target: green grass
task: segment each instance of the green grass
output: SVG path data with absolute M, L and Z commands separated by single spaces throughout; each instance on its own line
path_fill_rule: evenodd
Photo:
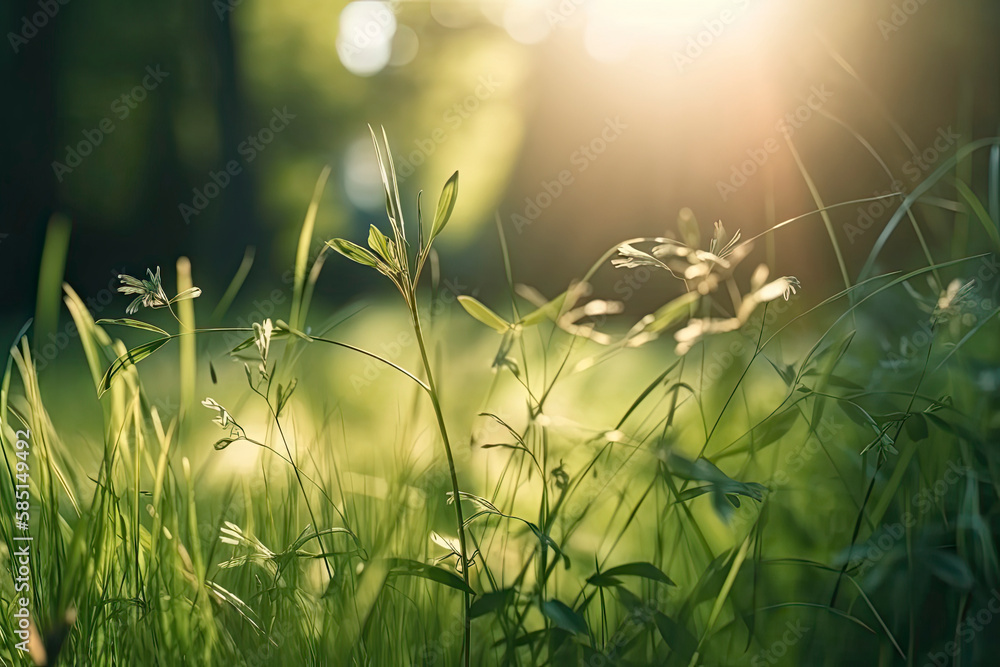
M 0 533 L 11 578 L 1 586 L 0 662 L 33 664 L 18 648 L 15 497 L 19 460 L 29 468 L 33 648 L 46 647 L 49 663 L 80 665 L 688 665 L 991 664 L 998 649 L 991 600 L 1000 580 L 996 536 L 1000 487 L 1000 353 L 996 278 L 982 271 L 995 257 L 996 212 L 973 206 L 984 228 L 975 250 L 920 266 L 878 257 L 844 256 L 829 221 L 843 204 L 772 226 L 826 224 L 848 288 L 804 300 L 794 278 L 775 278 L 761 267 L 746 281 L 733 268 L 753 262 L 749 244 L 720 227 L 702 231 L 688 218 L 680 234 L 690 245 L 667 239 L 634 239 L 612 248 L 554 300 L 517 285 L 499 229 L 509 296 L 486 303 L 441 289 L 433 242 L 445 227 L 457 196 L 457 173 L 446 185 L 431 220 L 406 224 L 387 149 L 379 154 L 392 236 L 372 230 L 368 249 L 338 238 L 328 246 L 392 281 L 403 303 L 383 301 L 323 318 L 309 307 L 327 255 L 308 257 L 324 171 L 300 238 L 288 311 L 250 328 L 198 328 L 190 264 L 177 262 L 178 297 L 169 298 L 158 275 L 131 283 L 149 307 L 166 309 L 175 319 L 95 321 L 69 285 L 63 300 L 78 330 L 83 362 L 68 352 L 50 378 L 35 373 L 28 338 L 20 334 L 8 357 L 0 402 L 6 471 L 0 490 Z M 662 308 L 624 326 L 616 304 L 587 296 L 584 286 L 613 265 L 615 271 L 651 270 L 679 278 Z M 250 252 L 211 318 L 224 322 L 254 258 Z M 918 191 L 943 187 L 940 169 Z M 917 198 L 911 195 L 889 225 L 893 228 Z M 847 277 L 851 262 L 865 265 L 859 280 Z M 980 202 L 965 184 L 956 191 L 968 201 Z

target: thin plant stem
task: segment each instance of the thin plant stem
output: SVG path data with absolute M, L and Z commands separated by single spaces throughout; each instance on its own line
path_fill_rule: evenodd
M 469 568 L 464 519 L 461 506 L 461 499 L 455 462 L 439 397 L 420 322 L 415 295 L 412 291 L 407 298 L 413 327 L 427 378 L 428 393 L 434 410 L 445 449 L 453 495 L 462 564 L 461 571 L 465 585 L 469 587 Z M 464 618 L 463 665 L 469 667 L 471 650 L 470 597 L 468 591 L 463 591 L 464 599 Z

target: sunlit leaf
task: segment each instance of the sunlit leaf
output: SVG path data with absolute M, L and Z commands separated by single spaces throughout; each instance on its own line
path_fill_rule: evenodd
M 94 324 L 103 325 L 110 324 L 123 326 L 155 332 L 163 336 L 169 336 L 168 332 L 152 324 L 129 318 L 120 318 L 116 319 L 100 319 Z
M 448 179 L 440 195 L 431 230 L 428 239 L 428 243 L 431 243 L 434 239 L 443 229 L 449 220 L 454 208 L 456 202 L 458 189 L 458 170 Z
M 397 264 L 395 256 L 395 249 L 392 241 L 387 237 L 375 226 L 371 224 L 368 242 L 369 247 L 380 255 L 390 267 L 396 268 Z
M 152 354 L 169 341 L 170 337 L 164 337 L 144 344 L 131 349 L 116 359 L 109 368 L 102 379 L 99 390 L 99 396 L 103 395 L 110 387 L 115 377 L 128 367 L 138 363 Z
M 334 239 L 326 242 L 326 244 L 345 257 L 357 263 L 375 268 L 379 268 L 379 263 L 376 257 L 369 251 L 349 241 L 342 239 Z
M 512 326 L 493 311 L 473 297 L 465 295 L 460 295 L 457 299 L 467 313 L 479 321 L 500 333 L 506 333 Z
M 229 437 L 218 440 L 214 445 L 214 450 L 220 451 L 224 449 L 234 442 L 237 438 L 227 438 Z

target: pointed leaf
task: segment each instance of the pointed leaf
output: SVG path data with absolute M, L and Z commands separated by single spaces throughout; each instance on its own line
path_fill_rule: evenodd
M 121 372 L 128 367 L 135 364 L 149 356 L 169 341 L 171 337 L 164 337 L 144 344 L 131 349 L 116 359 L 109 368 L 102 379 L 99 389 L 99 397 L 105 393 L 110 387 L 115 377 Z
M 653 564 L 648 562 L 635 562 L 614 567 L 602 572 L 603 576 L 615 577 L 622 576 L 635 576 L 663 583 L 673 586 L 676 584 L 669 577 Z
M 433 242 L 434 238 L 441 232 L 448 221 L 453 211 L 457 199 L 458 181 L 458 171 L 456 171 L 448 180 L 442 190 L 438 203 L 430 234 L 428 238 L 428 243 Z
M 683 626 L 657 610 L 654 615 L 654 621 L 657 628 L 664 641 L 680 659 L 680 664 L 687 664 L 697 649 L 698 645 L 697 639 Z
M 237 438 L 231 438 L 227 437 L 219 440 L 214 444 L 214 450 L 220 451 L 224 449 L 234 442 Z
M 472 595 L 476 592 L 468 586 L 461 577 L 447 570 L 413 560 L 392 557 L 389 561 L 391 567 L 390 576 L 396 575 L 413 576 L 424 578 Z
M 163 336 L 169 336 L 168 332 L 154 325 L 144 322 L 129 318 L 120 318 L 116 319 L 101 319 L 94 323 L 100 325 L 105 325 L 109 324 L 118 325 L 155 332 Z
M 334 239 L 325 243 L 342 255 L 357 263 L 375 268 L 379 268 L 379 263 L 376 257 L 369 251 L 349 241 L 342 239 Z
M 396 264 L 394 246 L 391 240 L 387 237 L 375 226 L 371 224 L 368 240 L 368 244 L 371 249 L 379 254 L 386 263 L 391 267 L 395 268 Z
M 469 612 L 470 618 L 474 618 L 505 608 L 516 592 L 512 588 L 486 593 L 480 596 L 470 605 Z
M 525 327 L 533 326 L 542 322 L 546 319 L 556 319 L 566 294 L 565 292 L 555 299 L 531 312 L 520 319 L 518 323 Z
M 622 585 L 621 580 L 615 577 L 609 576 L 603 573 L 597 573 L 587 578 L 587 583 L 597 587 L 613 587 Z
M 547 546 L 552 548 L 563 560 L 565 568 L 569 569 L 571 565 L 571 560 L 561 549 L 555 541 L 548 535 L 542 532 L 534 523 L 524 521 L 542 544 L 543 548 Z
M 576 634 L 589 634 L 589 629 L 584 619 L 564 603 L 558 600 L 553 599 L 543 602 L 542 607 L 542 612 L 559 627 L 569 632 Z
M 183 300 L 201 297 L 202 291 L 199 287 L 191 287 L 184 290 L 169 300 L 170 304 Z
M 500 333 L 504 333 L 510 329 L 511 325 L 493 311 L 471 296 L 461 295 L 457 299 L 467 313 L 479 321 Z

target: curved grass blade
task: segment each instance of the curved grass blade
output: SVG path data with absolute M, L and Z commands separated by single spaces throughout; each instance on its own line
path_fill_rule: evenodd
M 138 346 L 129 350 L 114 361 L 105 374 L 101 382 L 99 389 L 98 396 L 102 396 L 110 387 L 115 377 L 128 367 L 134 365 L 148 357 L 165 344 L 171 340 L 172 336 L 167 336 Z
M 657 581 L 672 586 L 676 585 L 669 577 L 653 564 L 648 562 L 634 562 L 611 568 L 600 573 L 603 576 L 613 577 L 626 576 L 635 576 L 647 579 L 653 581 Z
M 248 274 L 253 264 L 255 256 L 255 246 L 247 246 L 243 259 L 237 271 L 219 302 L 213 312 L 211 318 L 213 322 L 218 322 L 227 313 L 229 308 L 242 287 Z
M 413 576 L 423 578 L 444 585 L 471 595 L 475 595 L 475 591 L 464 582 L 462 578 L 449 571 L 410 559 L 393 558 L 388 560 L 390 567 L 389 576 Z
M 311 242 L 320 200 L 331 170 L 330 166 L 326 164 L 317 180 L 314 190 L 300 234 L 296 254 L 296 259 L 294 269 L 293 296 L 290 318 L 291 324 L 302 329 L 301 314 L 302 299 L 304 294 L 309 249 Z
M 458 301 L 469 315 L 500 333 L 505 333 L 511 328 L 511 324 L 507 322 L 497 314 L 472 296 L 460 295 Z
M 955 184 L 959 193 L 975 213 L 975 217 L 979 220 L 987 234 L 995 246 L 1000 250 L 1000 231 L 997 227 L 998 223 L 991 219 L 989 214 L 979 199 L 967 184 L 961 180 L 956 180 Z
M 889 221 L 876 241 L 858 276 L 858 282 L 864 280 L 872 270 L 879 254 L 907 210 L 926 192 L 939 180 L 953 169 L 956 164 L 970 154 L 979 149 L 988 146 L 1000 145 L 1000 137 L 993 137 L 972 142 L 958 149 L 955 155 L 948 158 L 913 190 L 905 199 Z
M 103 318 L 94 323 L 100 325 L 110 324 L 130 327 L 132 328 L 145 330 L 157 333 L 163 336 L 169 336 L 168 332 L 154 325 L 144 322 L 129 318 L 123 318 L 111 319 Z

